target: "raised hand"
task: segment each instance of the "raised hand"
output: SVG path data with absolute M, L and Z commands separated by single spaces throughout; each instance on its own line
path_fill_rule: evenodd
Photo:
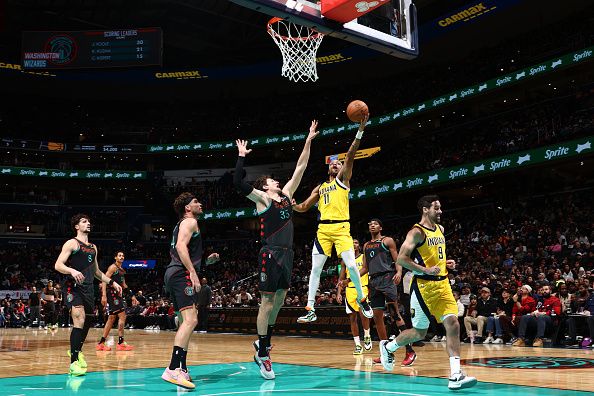
M 237 147 L 239 156 L 245 157 L 248 154 L 253 150 L 251 149 L 247 149 L 247 144 L 248 144 L 247 140 L 245 140 L 237 139 L 236 142 Z
M 359 131 L 363 131 L 364 130 L 367 123 L 369 119 L 369 113 L 367 113 L 362 119 L 360 122 Z
M 317 120 L 313 120 L 310 127 L 309 132 L 309 133 L 306 140 L 309 141 L 313 140 L 319 133 L 317 130 L 318 122 Z
M 206 265 L 210 265 L 215 263 L 219 261 L 220 259 L 220 255 L 217 253 L 213 253 L 209 255 L 206 260 Z

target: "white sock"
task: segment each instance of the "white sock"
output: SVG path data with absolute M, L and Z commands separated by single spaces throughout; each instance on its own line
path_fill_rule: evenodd
M 370 329 L 364 329 L 364 336 L 366 337 L 370 337 Z
M 393 340 L 386 345 L 386 349 L 390 352 L 395 352 L 401 346 L 395 341 L 397 340 Z
M 449 358 L 450 362 L 451 374 L 451 376 L 455 376 L 453 375 L 458 374 L 461 372 L 460 361 L 460 357 L 458 356 L 453 356 Z
M 361 281 L 359 271 L 355 259 L 354 251 L 355 250 L 351 249 L 340 254 L 344 262 L 347 269 L 349 270 L 350 278 L 354 285 L 357 291 L 357 299 L 361 300 L 364 296 L 361 285 Z
M 359 336 L 355 336 L 353 337 L 355 344 L 355 345 L 360 346 L 361 346 L 360 339 L 360 337 Z
M 313 309 L 315 304 L 316 293 L 319 286 L 321 273 L 323 269 L 325 263 L 328 257 L 323 254 L 319 254 L 314 245 L 314 249 L 312 252 L 312 267 L 309 280 L 308 302 L 308 306 Z

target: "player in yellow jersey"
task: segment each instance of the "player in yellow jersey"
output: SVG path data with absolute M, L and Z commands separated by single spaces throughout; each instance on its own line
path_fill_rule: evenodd
M 417 206 L 422 215 L 421 221 L 412 227 L 400 249 L 397 264 L 414 271 L 411 287 L 411 315 L 413 328 L 403 331 L 391 342 L 381 341 L 379 346 L 382 364 L 386 370 L 393 370 L 394 351 L 401 346 L 423 339 L 429 327 L 429 318 L 432 314 L 439 323 L 443 322 L 447 337 L 447 351 L 450 357 L 450 364 L 451 374 L 449 378 L 448 388 L 454 390 L 472 387 L 477 383 L 476 378 L 466 376 L 460 369 L 460 330 L 457 316 L 458 310 L 447 275 L 449 269 L 455 268 L 455 260 L 446 260 L 446 247 L 443 227 L 439 224 L 442 211 L 438 195 L 428 195 L 419 199 Z M 419 264 L 432 269 L 429 273 L 423 274 L 415 270 L 414 264 Z
M 312 252 L 312 268 L 309 279 L 308 304 L 306 308 L 307 314 L 298 318 L 298 323 L 314 322 L 317 318 L 314 307 L 316 293 L 319 287 L 320 277 L 324 264 L 332 252 L 333 245 L 338 255 L 343 261 L 351 273 L 351 279 L 357 293 L 357 303 L 362 309 L 362 314 L 368 318 L 373 318 L 373 311 L 362 290 L 361 281 L 355 260 L 355 256 L 353 248 L 353 240 L 350 234 L 349 199 L 350 182 L 355 155 L 359 146 L 369 114 L 361 122 L 357 134 L 346 155 L 344 165 L 338 160 L 331 161 L 328 171 L 329 179 L 314 188 L 310 196 L 303 203 L 294 205 L 293 209 L 298 212 L 304 212 L 310 209 L 314 204 L 318 203 L 318 209 L 320 213 L 318 229 Z
M 372 350 L 372 342 L 370 332 L 370 320 L 363 315 L 356 301 L 357 295 L 354 285 L 350 279 L 351 275 L 345 265 L 342 265 L 339 278 L 337 294 L 337 300 L 339 304 L 342 303 L 342 293 L 343 287 L 346 291 L 345 306 L 350 322 L 351 330 L 355 344 L 353 355 L 361 355 L 364 349 L 367 353 Z M 363 255 L 360 251 L 360 244 L 357 239 L 353 239 L 353 246 L 356 257 L 355 258 L 359 272 L 363 266 Z M 361 276 L 361 282 L 364 294 L 368 296 L 368 275 Z M 364 342 L 363 347 L 361 344 L 357 316 L 360 316 L 364 332 Z

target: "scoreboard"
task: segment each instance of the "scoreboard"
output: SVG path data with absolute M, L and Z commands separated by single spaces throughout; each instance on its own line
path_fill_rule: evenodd
M 22 38 L 22 64 L 25 69 L 60 69 L 93 68 L 124 67 L 162 65 L 162 30 L 158 28 L 140 28 L 136 29 L 108 30 L 104 31 L 60 31 L 56 32 L 40 31 L 24 31 Z

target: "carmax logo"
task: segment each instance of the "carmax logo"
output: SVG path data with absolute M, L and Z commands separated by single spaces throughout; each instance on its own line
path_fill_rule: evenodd
M 498 7 L 495 6 L 488 8 L 481 2 L 456 13 L 437 22 L 442 27 L 446 27 L 461 21 L 467 21 L 476 17 L 484 14 Z
M 154 74 L 157 79 L 197 79 L 208 78 L 208 76 L 202 74 L 197 70 L 189 70 L 191 71 L 168 72 L 158 72 Z
M 341 53 L 338 53 L 334 54 L 330 54 L 332 55 L 317 57 L 315 61 L 319 64 L 327 64 L 343 62 L 352 59 L 352 57 L 346 57 L 342 54 Z

